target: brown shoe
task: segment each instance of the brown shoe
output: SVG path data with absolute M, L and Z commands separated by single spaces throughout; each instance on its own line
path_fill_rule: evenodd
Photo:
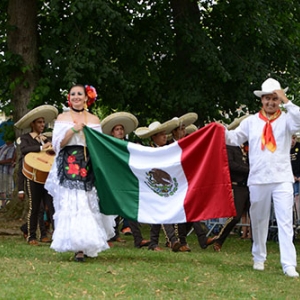
M 157 246 L 158 247 L 156 247 L 150 250 L 152 250 L 158 252 L 163 251 L 163 249 Z
M 215 242 L 213 246 L 214 251 L 219 252 L 221 251 L 222 245 L 220 243 L 216 242 Z
M 206 244 L 207 246 L 212 245 L 217 238 L 217 236 L 213 236 L 215 237 L 208 237 L 206 241 Z
M 178 252 L 180 250 L 181 246 L 180 242 L 179 241 L 175 241 L 172 245 L 172 247 L 171 247 L 173 252 Z
M 189 246 L 187 245 L 182 245 L 179 249 L 180 252 L 191 252 L 191 250 Z
M 76 251 L 74 258 L 75 261 L 78 262 L 83 262 L 85 261 L 85 257 L 83 252 L 81 251 L 77 252 Z
M 124 228 L 120 231 L 125 235 L 132 235 L 132 231 L 131 231 L 130 227 L 125 227 L 127 228 Z
M 31 240 L 27 242 L 29 243 L 28 244 L 32 246 L 38 246 L 39 244 L 37 240 Z
M 138 248 L 141 248 L 145 246 L 149 246 L 150 242 L 150 240 L 142 240 L 140 243 Z
M 115 240 L 116 242 L 125 243 L 126 243 L 126 240 L 124 240 L 119 237 L 118 236 Z
M 51 243 L 51 239 L 48 238 L 48 237 L 44 237 L 40 239 L 40 242 L 45 243 Z

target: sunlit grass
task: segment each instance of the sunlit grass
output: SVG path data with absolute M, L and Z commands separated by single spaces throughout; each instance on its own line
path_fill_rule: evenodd
M 289 278 L 283 275 L 280 263 L 278 245 L 274 242 L 268 242 L 268 258 L 264 272 L 254 271 L 252 267 L 252 262 L 250 248 L 252 243 L 248 240 L 240 240 L 237 235 L 231 236 L 225 243 L 220 253 L 213 252 L 212 246 L 205 250 L 200 249 L 194 234 L 189 235 L 188 240 L 192 253 L 175 253 L 166 248 L 163 252 L 148 251 L 147 248 L 137 249 L 133 247 L 133 240 L 131 236 L 121 237 L 127 240 L 126 244 L 115 243 L 113 248 L 102 253 L 95 259 L 88 258 L 84 263 L 73 262 L 73 253 L 57 253 L 50 249 L 48 244 L 42 244 L 36 247 L 27 245 L 21 236 L 0 236 L 0 268 L 1 272 L 0 299 L 299 299 L 299 278 Z M 146 224 L 142 228 L 145 238 L 149 238 L 149 228 Z M 164 236 L 161 232 L 161 246 L 164 246 Z M 296 247 L 299 251 L 299 240 L 295 240 Z

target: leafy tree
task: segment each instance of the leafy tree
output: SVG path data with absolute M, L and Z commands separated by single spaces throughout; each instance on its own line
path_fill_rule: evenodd
M 193 110 L 199 114 L 198 126 L 210 120 L 223 119 L 229 123 L 238 113 L 237 109 L 244 105 L 252 112 L 259 108 L 261 102 L 253 96 L 252 90 L 259 89 L 261 84 L 269 75 L 279 80 L 283 87 L 289 85 L 291 95 L 299 98 L 300 1 L 296 0 L 208 0 L 204 1 L 188 0 L 120 0 L 116 1 L 98 0 L 48 0 L 1 0 L 0 5 L 0 105 L 8 115 L 13 111 L 13 119 L 18 120 L 31 108 L 46 103 L 56 105 L 60 110 L 66 102 L 66 92 L 73 83 L 91 84 L 97 88 L 99 99 L 92 110 L 102 118 L 114 111 L 129 111 L 137 116 L 142 127 L 155 119 L 163 121 Z M 11 216 L 24 213 L 25 209 L 15 202 L 9 212 Z M 229 119 L 224 118 L 228 113 Z
M 247 105 L 251 111 L 257 110 L 260 104 L 251 91 L 260 88 L 261 83 L 270 75 L 281 81 L 283 86 L 289 85 L 292 94 L 298 97 L 299 71 L 299 3 L 295 0 L 243 0 L 197 1 L 193 0 L 147 1 L 121 0 L 117 1 L 93 0 L 41 1 L 3 0 L 1 5 L 0 27 L 2 85 L 1 102 L 4 106 L 6 99 L 11 99 L 14 109 L 14 120 L 19 119 L 25 111 L 35 106 L 46 103 L 53 104 L 61 108 L 61 104 L 66 103 L 63 91 L 68 89 L 73 82 L 91 84 L 98 89 L 99 99 L 94 108 L 95 112 L 103 116 L 115 110 L 127 110 L 137 115 L 141 125 L 147 125 L 153 118 L 163 121 L 193 110 L 199 114 L 199 124 L 203 124 L 206 120 L 220 119 L 219 111 L 232 112 L 234 118 L 236 108 L 243 104 Z

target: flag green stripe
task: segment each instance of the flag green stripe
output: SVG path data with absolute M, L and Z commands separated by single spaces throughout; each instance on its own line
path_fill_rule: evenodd
M 92 160 L 93 170 L 95 174 L 97 173 L 96 181 L 95 183 L 100 201 L 100 208 L 101 212 L 107 215 L 119 215 L 133 220 L 137 220 L 139 197 L 139 185 L 138 180 L 129 167 L 129 160 L 130 154 L 127 147 L 128 142 L 100 133 L 86 126 L 84 130 L 88 149 Z

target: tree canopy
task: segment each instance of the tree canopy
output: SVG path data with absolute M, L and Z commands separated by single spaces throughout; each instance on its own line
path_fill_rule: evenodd
M 280 81 L 283 87 L 289 86 L 291 96 L 299 97 L 300 2 L 295 0 L 221 0 L 217 1 L 171 0 L 126 1 L 90 0 L 48 0 L 2 0 L 0 6 L 0 15 L 1 103 L 8 110 L 14 108 L 14 120 L 18 119 L 30 108 L 46 103 L 55 105 L 60 109 L 66 101 L 63 91 L 68 90 L 73 83 L 89 84 L 96 87 L 99 99 L 93 109 L 102 117 L 114 111 L 129 111 L 137 116 L 142 126 L 148 125 L 150 120 L 157 119 L 161 122 L 191 111 L 198 113 L 200 126 L 208 120 L 220 119 L 220 111 L 232 112 L 235 117 L 237 108 L 244 104 L 252 111 L 259 108 L 260 103 L 251 92 L 260 88 L 262 82 L 270 76 Z

